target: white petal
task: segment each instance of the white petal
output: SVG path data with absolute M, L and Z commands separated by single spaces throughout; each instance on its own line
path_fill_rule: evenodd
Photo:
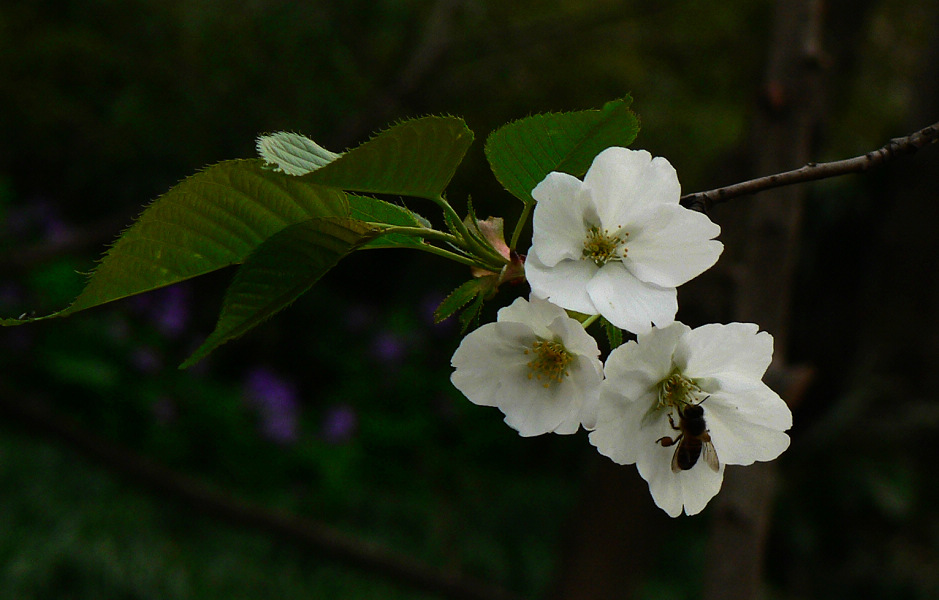
M 758 326 L 750 323 L 732 323 L 728 324 L 709 324 L 694 329 L 681 340 L 675 354 L 675 362 L 686 376 L 696 379 L 715 379 L 722 390 L 748 389 L 761 379 L 772 359 L 773 349 L 773 338 L 768 332 L 758 332 Z
M 656 504 L 670 516 L 676 517 L 684 510 L 687 515 L 698 514 L 718 492 L 722 484 L 724 465 L 716 472 L 712 471 L 702 459 L 690 470 L 674 473 L 671 469 L 671 461 L 676 447 L 663 447 L 654 440 L 646 440 L 655 447 L 643 453 L 636 464 L 640 474 L 649 484 L 650 491 Z
M 560 317 L 569 318 L 564 310 L 555 304 L 533 296 L 529 301 L 519 296 L 511 305 L 501 308 L 497 314 L 497 321 L 502 322 L 511 322 L 522 323 L 530 327 L 536 336 L 549 340 L 554 334 L 549 326 L 554 320 Z
M 633 215 L 654 205 L 668 203 L 677 204 L 680 197 L 680 185 L 675 171 L 665 158 L 657 157 L 653 159 L 647 151 L 613 147 L 602 151 L 594 160 L 584 179 L 584 186 L 592 191 L 603 227 L 610 228 L 627 223 Z
M 517 383 L 527 379 L 529 358 L 524 353 L 536 339 L 530 328 L 521 323 L 489 323 L 475 330 L 465 337 L 451 359 L 451 365 L 456 369 L 451 376 L 451 381 L 471 402 L 483 406 L 499 406 L 512 394 Z
M 519 299 L 501 311 L 498 322 L 485 325 L 466 336 L 450 361 L 455 370 L 451 377 L 453 384 L 473 402 L 480 405 L 498 407 L 505 416 L 505 422 L 525 437 L 551 432 L 574 433 L 584 419 L 593 426 L 602 375 L 602 366 L 598 358 L 599 352 L 596 342 L 577 321 L 567 316 L 561 308 L 534 297 L 531 302 Z M 525 354 L 539 337 L 549 339 L 559 338 L 573 357 L 566 376 L 559 382 L 548 382 L 530 377 L 532 354 Z M 535 329 L 543 331 L 545 335 L 536 335 Z M 515 318 L 522 322 L 508 321 Z
M 466 336 L 450 362 L 455 369 L 451 377 L 452 383 L 471 401 L 478 405 L 497 407 L 504 413 L 506 422 L 523 436 L 532 436 L 552 432 L 568 420 L 576 420 L 583 398 L 577 384 L 566 380 L 557 385 L 544 386 L 543 382 L 528 377 L 530 370 L 527 364 L 532 358 L 524 353 L 536 339 L 529 327 L 521 323 L 499 322 L 485 325 Z M 596 386 L 600 387 L 598 376 Z
M 792 426 L 791 411 L 781 398 L 767 386 L 762 383 L 748 391 L 731 394 L 719 393 L 711 395 L 704 404 L 706 424 L 721 463 L 747 465 L 757 461 L 766 461 L 775 459 L 789 447 L 789 436 L 783 432 Z
M 550 301 L 564 308 L 591 315 L 598 313 L 586 290 L 588 283 L 599 269 L 593 262 L 584 260 L 565 260 L 552 267 L 545 266 L 532 248 L 525 261 L 525 273 L 532 290 L 533 295 Z
M 570 374 L 564 383 L 569 385 L 570 389 L 568 393 L 577 400 L 571 404 L 572 410 L 569 416 L 573 428 L 569 432 L 574 433 L 582 423 L 586 430 L 593 430 L 596 425 L 599 400 L 602 378 L 602 364 L 598 358 L 591 358 L 579 355 L 570 366 Z M 566 433 L 558 429 L 555 433 Z
M 625 397 L 632 398 L 651 393 L 656 393 L 655 386 L 669 375 L 673 368 L 672 356 L 679 340 L 690 328 L 683 324 L 676 322 L 664 328 L 653 328 L 649 333 L 638 335 L 638 341 L 630 341 L 611 351 L 604 366 L 605 377 L 604 386 L 614 387 Z
M 546 337 L 551 338 L 558 337 L 567 351 L 573 354 L 594 358 L 598 357 L 600 353 L 596 339 L 585 331 L 581 323 L 569 317 L 559 308 L 563 315 L 557 316 L 547 327 L 551 335 Z
M 656 400 L 653 395 L 642 396 L 634 400 L 623 396 L 616 387 L 604 385 L 601 390 L 596 426 L 589 436 L 590 443 L 596 447 L 600 453 L 608 457 L 619 464 L 634 464 L 646 447 L 640 434 L 643 417 Z
M 627 249 L 624 263 L 631 272 L 641 280 L 665 287 L 677 287 L 700 274 L 715 264 L 723 249 L 722 243 L 710 239 L 720 234 L 720 227 L 714 223 L 704 214 L 684 208 L 676 204 L 660 206 L 642 215 L 632 224 L 623 224 L 629 234 L 626 245 Z
M 577 425 L 582 423 L 586 429 L 594 429 L 601 384 L 603 377 L 603 367 L 599 357 L 600 352 L 595 338 L 586 332 L 580 323 L 564 314 L 553 321 L 549 327 L 550 331 L 558 337 L 567 351 L 575 356 L 569 370 L 570 375 L 564 381 L 577 390 L 570 393 L 579 399 L 576 414 L 570 415 L 574 422 L 570 434 L 577 430 Z M 559 429 L 555 433 L 568 433 Z
M 619 328 L 636 333 L 643 333 L 650 330 L 653 323 L 657 326 L 663 327 L 672 323 L 677 312 L 677 290 L 673 287 L 662 287 L 640 281 L 619 263 L 614 262 L 605 264 L 587 284 L 586 291 L 596 311 Z
M 597 221 L 596 211 L 588 191 L 583 188 L 583 184 L 579 179 L 564 173 L 552 172 L 533 189 L 532 195 L 537 201 L 533 216 L 533 228 L 532 251 L 536 251 L 545 266 L 554 266 L 559 262 L 566 259 L 581 259 L 588 226 L 584 220 Z M 596 226 L 600 223 L 589 223 Z
M 568 381 L 546 387 L 540 381 L 533 379 L 523 381 L 517 381 L 512 390 L 512 394 L 503 398 L 499 407 L 505 415 L 505 422 L 525 437 L 540 435 L 558 430 L 559 433 L 573 433 L 579 425 L 578 414 L 581 403 L 578 396 L 579 390 Z

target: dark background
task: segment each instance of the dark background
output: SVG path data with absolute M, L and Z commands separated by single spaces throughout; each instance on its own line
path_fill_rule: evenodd
M 678 599 L 700 594 L 713 559 L 708 541 L 718 524 L 710 507 L 700 517 L 669 520 L 658 512 L 632 467 L 609 467 L 582 434 L 521 439 L 503 424 L 497 411 L 473 406 L 449 385 L 449 358 L 461 338 L 457 325 L 432 323 L 432 308 L 468 274 L 453 264 L 399 250 L 354 254 L 283 314 L 184 373 L 175 368 L 212 329 L 230 270 L 68 318 L 0 330 L 0 596 L 7 598 L 436 598 L 298 543 L 210 516 L 78 453 L 53 424 L 79 428 L 116 454 L 127 448 L 230 496 L 318 521 L 440 569 L 456 570 L 527 596 L 591 597 L 570 587 L 585 562 L 594 562 L 596 580 L 620 582 L 614 597 Z M 517 218 L 521 205 L 498 186 L 486 167 L 482 141 L 497 126 L 531 113 L 592 108 L 630 92 L 643 126 L 636 143 L 676 165 L 685 192 L 709 189 L 759 175 L 757 123 L 812 107 L 809 158 L 818 162 L 858 155 L 934 122 L 939 114 L 939 4 L 925 0 L 813 2 L 822 26 L 812 98 L 788 93 L 767 79 L 775 21 L 790 2 L 473 1 L 353 0 L 327 2 L 166 0 L 7 1 L 0 10 L 0 310 L 4 316 L 51 313 L 71 301 L 102 251 L 147 203 L 205 164 L 253 155 L 256 134 L 281 130 L 301 131 L 335 152 L 355 145 L 398 119 L 429 114 L 462 115 L 477 137 L 447 194 L 461 208 L 470 195 L 479 214 Z M 789 340 L 783 358 L 810 374 L 789 400 L 795 411 L 792 448 L 780 458 L 765 548 L 764 589 L 771 598 L 935 598 L 939 591 L 939 499 L 933 456 L 939 421 L 934 365 L 939 364 L 937 285 L 939 148 L 932 147 L 872 172 L 807 185 L 794 246 L 795 268 L 772 292 L 792 302 L 786 323 L 770 333 Z M 765 199 L 739 198 L 710 211 L 729 249 L 717 267 L 681 291 L 682 319 L 691 324 L 738 319 L 728 287 L 747 242 L 741 212 Z M 631 544 L 605 536 L 631 520 L 645 523 Z M 602 478 L 623 478 L 622 492 L 598 509 L 590 500 L 609 491 Z M 607 560 L 584 561 L 582 532 L 592 531 L 591 551 Z M 486 309 L 489 316 L 521 292 L 507 289 Z M 43 418 L 23 416 L 16 406 L 43 407 Z M 410 200 L 410 207 L 433 216 L 433 207 Z

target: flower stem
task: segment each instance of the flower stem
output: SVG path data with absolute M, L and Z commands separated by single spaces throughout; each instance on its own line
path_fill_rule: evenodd
M 514 229 L 511 240 L 508 247 L 513 250 L 515 249 L 522 230 L 527 221 L 533 205 L 533 203 L 526 203 Z
M 383 234 L 399 234 L 411 237 L 417 237 L 427 239 L 433 239 L 449 243 L 462 248 L 464 247 L 460 239 L 456 236 L 449 233 L 439 231 L 435 229 L 422 227 L 389 226 L 379 223 L 369 223 L 369 225 L 380 228 Z
M 509 262 L 487 243 L 480 242 L 469 230 L 463 221 L 442 195 L 433 200 L 443 209 L 447 216 L 446 221 L 450 226 L 457 238 L 462 238 L 463 242 L 456 245 L 484 260 L 494 260 L 499 266 L 494 270 L 498 271 L 504 265 Z
M 582 323 L 585 330 L 596 321 L 598 320 L 600 316 L 599 314 L 595 314 L 586 318 Z
M 460 238 L 452 234 L 429 228 L 420 227 L 386 226 L 380 223 L 368 223 L 382 230 L 382 234 L 397 234 L 421 238 L 428 240 L 432 239 L 448 243 L 467 252 L 471 252 Z M 428 244 L 420 244 L 408 247 L 434 254 L 465 265 L 498 272 L 502 268 L 502 263 L 494 264 L 481 260 L 477 257 L 472 257 Z M 389 245 L 380 247 L 389 248 L 402 247 L 398 245 Z M 373 246 L 375 250 L 380 246 Z
M 415 249 L 421 250 L 471 267 L 475 267 L 487 270 L 492 270 L 492 266 L 481 262 L 470 257 L 443 249 L 433 245 L 425 244 L 427 245 L 416 246 Z

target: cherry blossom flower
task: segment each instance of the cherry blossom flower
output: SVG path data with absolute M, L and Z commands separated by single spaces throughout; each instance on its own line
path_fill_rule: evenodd
M 576 432 L 582 423 L 587 430 L 593 427 L 602 374 L 597 341 L 587 333 L 579 322 L 569 317 L 563 309 L 544 300 L 519 298 L 512 304 L 499 310 L 496 322 L 484 325 L 467 335 L 453 355 L 451 363 L 455 369 L 450 380 L 469 400 L 478 405 L 498 407 L 505 415 L 505 422 L 525 437 L 549 433 L 570 434 Z
M 707 215 L 679 206 L 680 186 L 675 170 L 665 158 L 653 157 L 646 151 L 612 147 L 600 153 L 594 160 L 583 181 L 562 172 L 551 172 L 531 193 L 537 201 L 533 217 L 533 242 L 526 261 L 525 272 L 534 294 L 568 309 L 587 314 L 599 314 L 618 327 L 636 333 L 648 332 L 653 323 L 660 327 L 673 323 L 677 309 L 677 287 L 711 267 L 722 253 L 723 245 L 714 239 L 720 232 L 720 227 L 709 220 Z
M 776 458 L 790 445 L 786 431 L 792 426 L 792 414 L 782 399 L 761 380 L 772 359 L 773 341 L 771 334 L 759 332 L 756 324 L 710 324 L 694 329 L 677 322 L 665 328 L 655 328 L 609 353 L 595 427 L 589 440 L 603 454 L 620 464 L 636 464 L 641 476 L 647 481 L 655 503 L 671 516 L 698 514 L 721 488 L 725 464 L 744 465 Z

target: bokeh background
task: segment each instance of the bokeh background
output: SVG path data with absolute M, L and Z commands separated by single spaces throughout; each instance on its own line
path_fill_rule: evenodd
M 712 575 L 723 554 L 711 541 L 728 523 L 711 506 L 699 517 L 670 520 L 657 510 L 633 467 L 618 467 L 596 454 L 583 433 L 523 440 L 504 425 L 497 411 L 473 406 L 449 385 L 449 358 L 461 339 L 458 324 L 432 322 L 434 306 L 469 275 L 453 264 L 401 251 L 354 254 L 287 311 L 184 373 L 176 368 L 212 329 L 230 270 L 64 319 L 0 330 L 0 597 L 21 599 L 442 598 L 299 542 L 211 514 L 79 452 L 65 431 L 86 434 L 108 454 L 134 453 L 230 497 L 321 523 L 442 571 L 459 572 L 524 597 L 672 599 L 714 595 Z M 433 113 L 464 116 L 477 139 L 448 191 L 457 206 L 471 196 L 478 213 L 515 219 L 522 207 L 493 180 L 481 150 L 487 133 L 504 123 L 537 112 L 588 109 L 631 92 L 643 126 L 636 144 L 673 162 L 687 191 L 701 191 L 759 175 L 760 124 L 811 108 L 807 159 L 821 162 L 861 154 L 936 121 L 939 109 L 939 3 L 928 0 L 729 1 L 257 0 L 13 0 L 0 6 L 0 313 L 52 313 L 72 300 L 103 250 L 146 204 L 207 163 L 253 155 L 256 134 L 281 130 L 303 132 L 334 152 L 353 146 L 396 120 Z M 936 598 L 939 594 L 939 499 L 934 456 L 939 423 L 935 365 L 939 364 L 936 258 L 939 253 L 939 148 L 933 147 L 869 173 L 804 185 L 791 252 L 793 263 L 773 293 L 790 307 L 775 332 L 796 381 L 786 389 L 795 414 L 792 448 L 776 463 L 763 537 L 761 587 L 767 598 Z M 691 324 L 738 319 L 732 287 L 748 242 L 744 212 L 766 200 L 742 198 L 712 209 L 729 248 L 718 267 L 681 291 L 682 319 Z M 812 93 L 794 93 L 771 78 L 773 58 L 791 42 L 774 38 L 778 20 L 799 3 L 810 7 Z M 527 289 L 510 289 L 488 306 L 487 318 Z

